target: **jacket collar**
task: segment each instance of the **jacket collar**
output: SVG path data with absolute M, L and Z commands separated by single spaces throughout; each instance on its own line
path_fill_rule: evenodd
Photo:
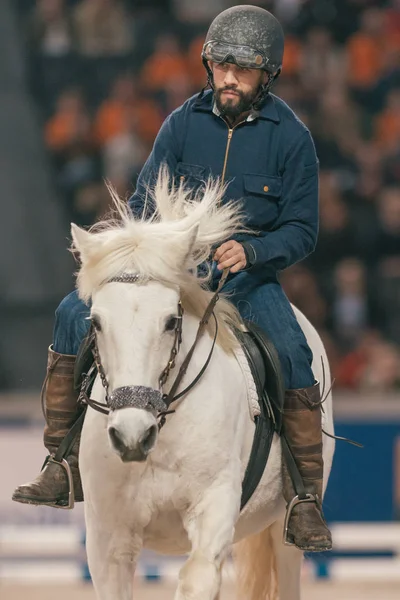
M 277 110 L 274 95 L 268 94 L 268 95 L 261 108 L 258 112 L 255 111 L 250 120 L 254 120 L 257 118 L 268 120 L 278 123 L 280 122 L 280 117 Z M 202 98 L 197 98 L 193 105 L 193 110 L 197 111 L 213 113 L 214 111 L 214 97 L 213 92 L 209 90 L 204 95 Z

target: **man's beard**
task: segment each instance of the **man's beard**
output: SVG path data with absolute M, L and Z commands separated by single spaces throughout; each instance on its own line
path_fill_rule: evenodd
M 246 93 L 230 86 L 225 87 L 217 90 L 215 90 L 215 100 L 218 111 L 221 113 L 221 116 L 226 117 L 230 120 L 234 120 L 242 114 L 251 110 L 253 104 L 259 93 L 259 88 Z M 230 90 L 238 94 L 237 99 L 231 98 L 227 98 L 223 104 L 222 101 L 222 92 Z

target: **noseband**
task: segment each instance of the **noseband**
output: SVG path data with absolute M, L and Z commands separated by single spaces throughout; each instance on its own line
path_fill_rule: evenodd
M 167 414 L 173 413 L 175 410 L 168 410 L 171 404 L 183 396 L 196 385 L 204 373 L 210 361 L 214 349 L 218 331 L 218 323 L 214 313 L 214 309 L 221 289 L 224 284 L 230 269 L 225 269 L 222 275 L 216 291 L 210 301 L 199 324 L 195 340 L 184 359 L 177 375 L 168 394 L 163 392 L 163 387 L 169 378 L 170 372 L 175 366 L 182 340 L 183 308 L 180 299 L 178 303 L 178 314 L 174 330 L 174 341 L 172 346 L 168 363 L 159 376 L 159 390 L 143 386 L 125 386 L 118 388 L 110 394 L 109 389 L 109 383 L 101 359 L 98 347 L 96 332 L 93 328 L 94 345 L 93 350 L 94 363 L 88 374 L 84 377 L 80 394 L 80 401 L 87 404 L 97 411 L 107 415 L 112 411 L 128 407 L 143 409 L 155 414 L 159 420 L 159 430 L 165 423 Z M 216 327 L 212 347 L 205 363 L 197 376 L 182 392 L 176 393 L 185 374 L 198 342 L 205 330 L 212 314 L 214 318 Z M 100 377 L 105 393 L 106 405 L 90 398 L 88 390 L 94 380 L 96 368 Z M 110 279 L 106 283 L 118 282 L 123 283 L 137 283 L 140 279 L 139 275 L 125 273 Z

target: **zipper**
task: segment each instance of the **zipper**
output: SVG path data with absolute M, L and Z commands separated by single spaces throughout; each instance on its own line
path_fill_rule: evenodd
M 224 122 L 227 124 L 228 128 L 228 135 L 225 153 L 222 174 L 221 178 L 221 182 L 223 185 L 225 179 L 227 164 L 229 152 L 231 141 L 233 134 L 234 129 L 245 122 L 247 120 L 243 120 L 235 125 L 234 127 L 229 127 L 225 120 Z M 185 179 L 185 175 L 181 175 L 179 180 L 183 183 Z
M 226 171 L 227 163 L 229 152 L 229 150 L 234 128 L 229 128 L 228 133 L 227 143 L 225 153 L 223 168 L 222 173 L 221 183 L 224 183 Z
M 223 184 L 225 179 L 227 164 L 229 152 L 231 141 L 233 135 L 233 131 L 240 125 L 244 123 L 247 120 L 243 120 L 235 125 L 234 127 L 229 127 L 225 120 L 225 122 L 228 126 L 228 135 L 226 148 L 222 173 L 221 179 L 221 183 Z

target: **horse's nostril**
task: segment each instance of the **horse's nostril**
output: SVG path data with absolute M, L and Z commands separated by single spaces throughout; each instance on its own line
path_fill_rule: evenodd
M 157 432 L 157 427 L 156 425 L 152 425 L 144 435 L 141 441 L 140 442 L 140 447 L 145 454 L 147 454 L 154 446 L 156 440 Z
M 114 447 L 117 451 L 122 452 L 125 450 L 126 446 L 122 439 L 119 432 L 118 431 L 115 427 L 111 426 L 108 430 L 109 435 L 112 443 Z

